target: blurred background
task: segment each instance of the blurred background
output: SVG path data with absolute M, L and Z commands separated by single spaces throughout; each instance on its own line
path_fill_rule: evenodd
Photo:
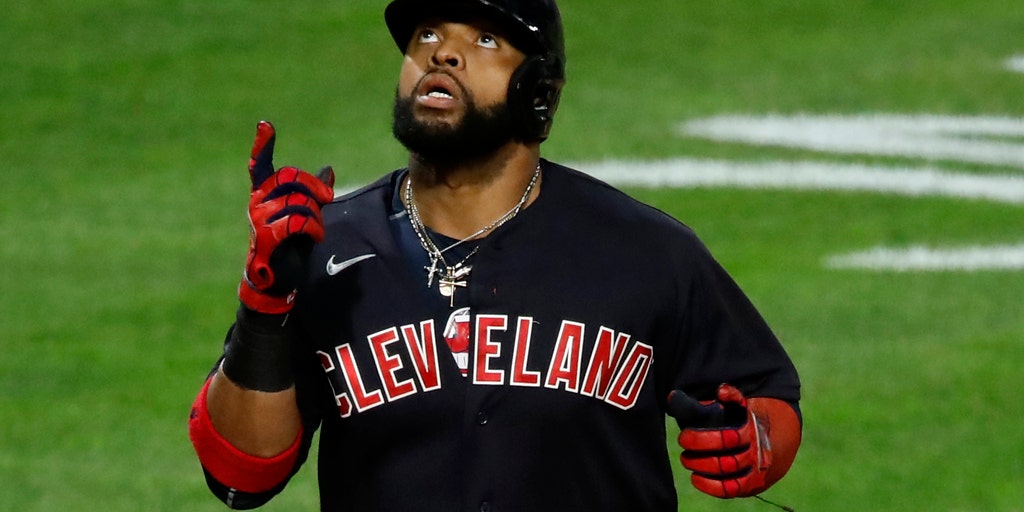
M 1014 191 L 1024 169 L 1023 157 L 985 158 L 989 153 L 1024 154 L 1024 70 L 1024 5 L 1019 0 L 815 1 L 562 0 L 570 76 L 545 157 L 590 169 L 692 226 L 755 302 L 790 351 L 804 380 L 805 443 L 790 475 L 764 496 L 799 510 L 1024 511 L 1024 443 L 1021 368 L 1024 364 L 1024 273 L 1014 259 L 1024 239 L 1024 199 L 955 192 L 961 185 Z M 247 159 L 257 120 L 272 119 L 278 130 L 276 162 L 313 169 L 332 164 L 341 187 L 353 188 L 405 164 L 405 151 L 390 137 L 390 111 L 401 58 L 383 23 L 384 0 L 354 2 L 146 0 L 0 1 L 0 355 L 0 509 L 137 511 L 224 510 L 207 489 L 187 438 L 186 420 L 193 397 L 217 355 L 237 305 L 235 292 L 247 248 Z M 314 463 L 309 465 L 266 510 L 316 510 L 317 500 Z M 668 161 L 668 173 L 701 174 L 702 166 L 750 170 L 762 178 L 681 183 L 637 179 Z M 680 511 L 774 510 L 755 500 L 722 501 L 696 493 L 679 474 Z M 834 263 L 849 255 L 882 247 L 883 260 L 904 258 L 912 248 L 925 248 L 940 262 L 928 268 Z M 978 151 L 931 152 L 926 115 L 965 126 L 955 139 Z M 902 193 L 879 176 L 900 176 L 953 184 L 950 193 Z M 802 187 L 778 182 L 793 162 L 814 170 Z M 866 184 L 843 190 L 821 184 L 844 172 L 860 175 Z M 911 148 L 888 152 L 882 142 L 855 144 L 863 130 Z M 736 134 L 766 119 L 779 120 L 757 139 Z M 959 265 L 962 248 L 980 248 L 984 265 Z M 867 129 L 852 132 L 836 120 L 869 115 Z M 796 133 L 828 140 L 823 146 L 772 138 Z M 725 128 L 713 136 L 698 122 L 725 118 Z M 825 124 L 798 128 L 786 122 L 824 116 Z M 869 124 L 876 115 L 908 122 Z

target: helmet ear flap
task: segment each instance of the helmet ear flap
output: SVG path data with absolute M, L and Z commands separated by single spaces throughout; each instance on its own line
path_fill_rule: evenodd
M 562 63 L 555 57 L 551 56 L 534 55 L 528 57 L 515 71 L 510 81 L 508 96 L 509 107 L 516 121 L 517 137 L 525 141 L 543 141 L 548 137 L 553 121 L 553 117 L 559 103 L 561 90 L 564 84 Z

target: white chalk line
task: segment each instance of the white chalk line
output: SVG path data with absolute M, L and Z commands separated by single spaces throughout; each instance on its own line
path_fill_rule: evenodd
M 900 249 L 879 247 L 863 251 L 829 257 L 825 261 L 826 267 L 838 269 L 865 269 L 886 270 L 898 272 L 921 271 L 955 271 L 970 272 L 1000 270 L 1018 270 L 1024 268 L 1024 244 L 995 246 L 975 246 L 956 248 L 938 248 L 923 246 L 913 246 Z
M 904 116 L 881 114 L 854 115 L 720 116 L 686 122 L 678 127 L 679 134 L 723 141 L 796 148 L 835 154 L 855 154 L 879 156 L 895 156 L 994 165 L 1005 165 L 1024 168 L 1024 119 L 998 117 L 936 116 L 932 115 Z
M 1004 64 L 1007 69 L 1013 72 L 1024 73 L 1024 55 L 1016 55 L 1007 59 Z
M 889 168 L 852 164 L 774 161 L 755 163 L 694 159 L 672 159 L 659 161 L 606 160 L 601 162 L 577 164 L 578 168 L 613 185 L 649 188 L 665 188 L 726 187 L 756 189 L 778 189 L 867 192 L 916 197 L 932 196 L 1015 204 L 1024 204 L 1024 176 L 1010 175 L 989 175 L 956 173 L 930 168 L 895 167 Z
M 679 128 L 680 134 L 726 141 L 799 148 L 830 153 L 894 156 L 1024 168 L 1024 120 L 1010 117 L 864 114 L 849 116 L 827 115 L 767 116 L 722 116 L 682 123 Z M 853 190 L 912 196 L 934 196 L 1022 204 L 1020 179 L 1016 176 L 969 175 L 931 169 L 804 164 L 782 164 L 788 169 L 771 164 L 776 169 L 771 186 L 804 189 Z M 866 251 L 828 257 L 824 262 L 825 267 L 865 269 L 877 271 L 967 271 L 1024 269 L 1024 245 L 946 248 L 919 246 L 901 248 L 877 247 Z M 1006 68 L 1024 73 L 1024 54 L 1007 59 Z

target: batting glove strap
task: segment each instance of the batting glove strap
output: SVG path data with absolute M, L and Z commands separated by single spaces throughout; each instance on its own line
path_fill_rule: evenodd
M 297 461 L 302 437 L 301 431 L 291 446 L 281 454 L 268 458 L 251 456 L 237 449 L 217 432 L 208 414 L 206 399 L 210 381 L 208 380 L 194 402 L 189 419 L 189 433 L 190 439 L 204 469 L 218 482 L 233 489 L 247 493 L 261 493 L 273 489 L 289 478 Z
M 267 314 L 286 314 L 292 309 L 294 300 L 297 292 L 294 290 L 284 296 L 273 296 L 257 289 L 249 282 L 247 277 L 243 275 L 243 278 L 239 286 L 238 291 L 239 300 L 247 307 L 252 310 Z
M 284 325 L 288 315 L 271 315 L 259 313 L 242 306 L 239 310 L 226 347 L 222 367 L 223 372 L 232 382 L 246 389 L 267 392 L 283 391 L 294 385 L 294 372 L 292 362 L 293 344 Z

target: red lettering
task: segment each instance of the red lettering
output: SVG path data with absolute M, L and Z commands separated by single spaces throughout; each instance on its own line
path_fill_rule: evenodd
M 582 339 L 585 325 L 579 323 L 564 321 L 561 327 L 549 368 L 545 387 L 557 389 L 560 383 L 564 383 L 567 391 L 578 392 L 581 360 Z
M 518 321 L 518 325 L 514 349 L 512 374 L 510 384 L 518 386 L 538 387 L 540 384 L 540 372 L 526 370 L 526 363 L 528 362 L 530 345 L 532 337 L 533 317 L 520 317 Z
M 610 384 L 614 376 L 614 371 L 620 362 L 626 345 L 631 337 L 627 334 L 619 334 L 617 337 L 613 331 L 605 327 L 601 327 L 599 331 L 595 345 L 592 351 L 581 394 L 604 400 Z
M 468 352 L 474 384 L 548 388 L 592 397 L 624 410 L 634 408 L 644 389 L 653 363 L 653 346 L 639 342 L 631 343 L 631 335 L 600 326 L 586 367 L 582 365 L 586 324 L 562 320 L 546 370 L 529 368 L 535 322 L 532 316 L 517 317 L 515 337 L 507 340 L 510 323 L 509 315 L 478 315 L 471 333 L 462 331 L 472 339 Z M 409 396 L 419 391 L 432 391 L 442 388 L 435 320 L 426 320 L 418 323 L 389 328 L 367 336 L 369 352 L 366 356 L 372 357 L 380 384 L 379 389 L 371 389 L 361 372 L 351 344 L 340 345 L 331 352 L 316 352 L 328 378 L 340 417 L 345 418 Z M 502 346 L 511 343 L 512 354 L 509 361 L 502 363 Z
M 405 342 L 411 356 L 416 375 L 423 391 L 431 391 L 441 388 L 438 360 L 437 346 L 434 335 L 434 324 L 431 319 L 420 323 L 420 336 L 418 336 L 415 328 L 412 324 L 401 327 Z
M 632 348 L 625 363 L 616 375 L 609 394 L 605 401 L 624 410 L 632 408 L 635 404 L 646 379 L 653 356 L 653 347 L 637 342 Z
M 474 358 L 473 379 L 475 384 L 502 384 L 504 380 L 504 371 L 499 369 L 490 369 L 490 360 L 500 356 L 500 343 L 496 342 L 491 339 L 493 331 L 503 331 L 507 329 L 507 316 L 497 315 L 479 315 L 477 319 L 475 341 L 473 348 L 475 354 Z
M 399 341 L 397 329 L 391 328 L 368 337 L 373 353 L 378 371 L 386 397 L 389 402 L 405 397 L 416 392 L 415 385 L 411 379 L 397 381 L 396 373 L 404 367 L 399 356 L 394 354 L 388 354 L 387 346 Z
M 361 412 L 371 409 L 385 402 L 379 389 L 368 393 L 363 384 L 361 376 L 353 356 L 351 347 L 348 343 L 335 348 L 341 365 L 342 374 L 350 391 L 353 396 L 357 410 Z

